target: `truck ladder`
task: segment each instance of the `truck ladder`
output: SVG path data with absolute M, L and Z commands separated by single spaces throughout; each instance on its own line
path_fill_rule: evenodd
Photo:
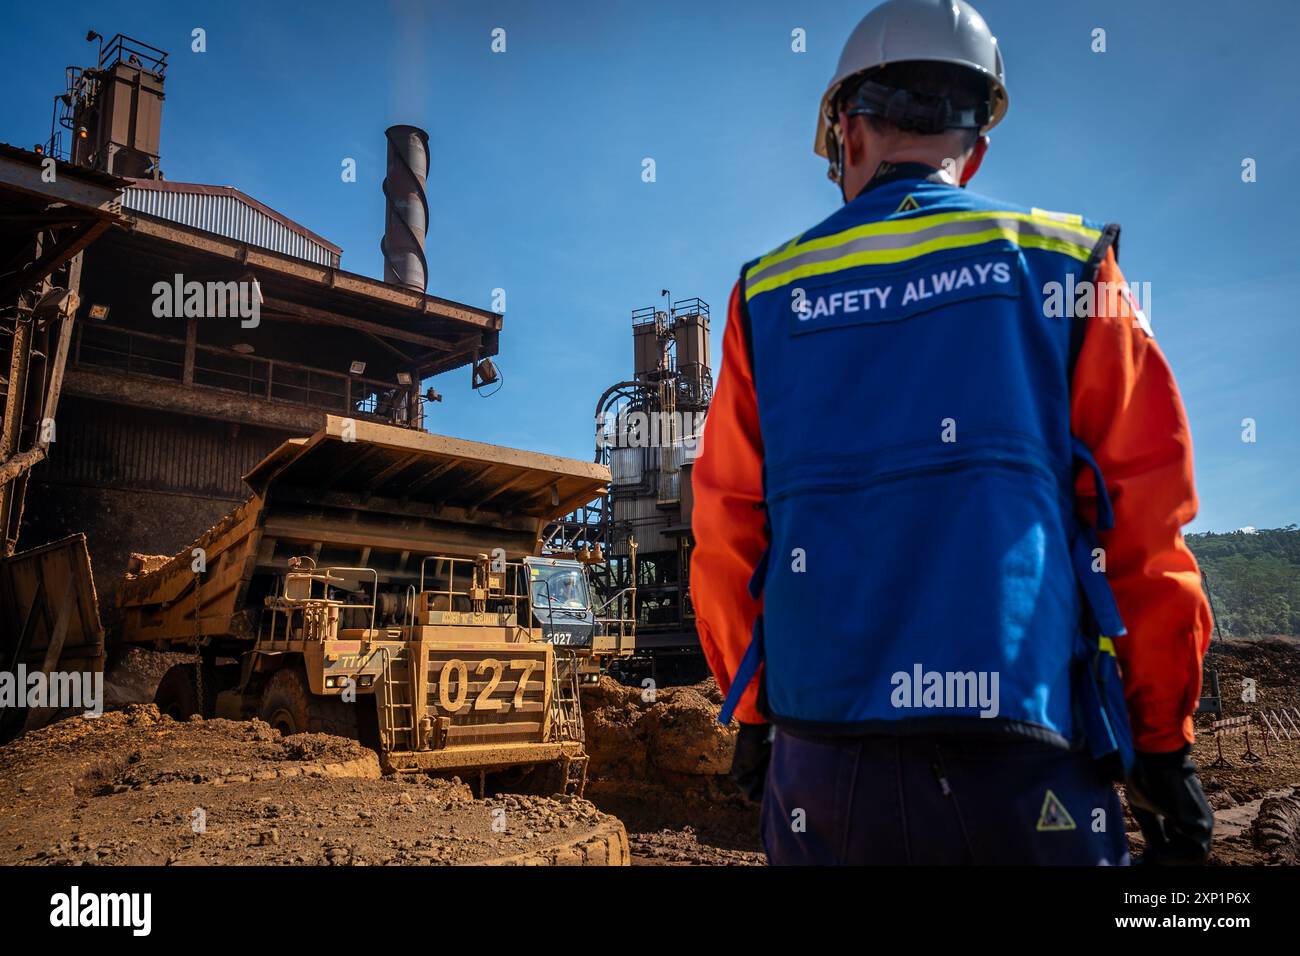
M 584 742 L 585 736 L 580 700 L 580 678 L 577 658 L 575 652 L 556 647 L 551 690 L 551 740 Z M 585 788 L 588 758 L 584 751 L 566 754 L 561 760 L 562 792 L 581 796 Z
M 381 743 L 386 751 L 420 750 L 415 723 L 415 711 L 411 690 L 411 672 L 409 650 L 405 648 L 395 651 L 383 646 L 379 651 L 382 656 L 383 664 L 376 695 L 380 721 Z
M 576 755 L 567 755 L 561 759 L 561 793 L 580 797 L 584 794 L 587 775 L 588 756 L 584 753 Z
M 556 647 L 554 667 L 552 673 L 551 714 L 551 739 L 558 741 L 583 741 L 585 737 L 582 714 L 579 699 L 579 673 L 576 655 L 573 651 Z

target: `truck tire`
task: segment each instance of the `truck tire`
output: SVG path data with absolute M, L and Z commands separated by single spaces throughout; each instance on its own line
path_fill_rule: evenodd
M 215 707 L 215 697 L 218 690 L 215 667 L 205 666 L 203 687 L 204 707 L 199 706 L 196 678 L 197 669 L 195 663 L 177 664 L 166 671 L 155 692 L 154 701 L 160 712 L 180 721 L 184 721 L 195 715 L 212 717 Z
M 258 716 L 286 736 L 305 732 L 324 733 L 354 739 L 359 737 L 357 703 L 347 703 L 337 697 L 323 697 L 312 694 L 302 667 L 290 666 L 275 672 L 267 683 L 262 695 Z

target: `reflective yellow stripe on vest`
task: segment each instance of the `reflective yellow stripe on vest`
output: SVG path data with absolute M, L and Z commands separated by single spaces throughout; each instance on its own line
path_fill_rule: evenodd
M 790 242 L 759 260 L 746 272 L 746 299 L 796 280 L 831 273 L 856 266 L 894 264 L 934 252 L 970 247 L 1004 239 L 1023 248 L 1034 248 L 1057 252 L 1085 262 L 1100 237 L 1100 231 L 1049 214 L 1002 211 L 966 211 L 871 223 L 805 242 Z

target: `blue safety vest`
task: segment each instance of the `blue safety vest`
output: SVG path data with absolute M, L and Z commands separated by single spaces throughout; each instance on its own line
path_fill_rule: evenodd
M 1074 216 L 1006 205 L 947 184 L 926 170 L 879 181 L 815 228 L 743 267 L 741 293 L 762 438 L 769 547 L 750 584 L 764 609 L 722 715 L 725 722 L 763 661 L 762 709 L 776 724 L 813 733 L 1016 732 L 1066 746 L 1087 736 L 1097 756 L 1131 750 L 1112 644 L 1125 631 L 1102 572 L 1094 533 L 1075 517 L 1074 475 L 1081 463 L 1094 469 L 1103 528 L 1111 522 L 1104 484 L 1089 451 L 1070 434 L 1070 371 L 1081 337 L 1071 298 L 1119 231 Z

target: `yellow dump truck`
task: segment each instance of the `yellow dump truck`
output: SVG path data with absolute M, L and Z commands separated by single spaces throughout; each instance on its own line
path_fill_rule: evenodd
M 122 642 L 162 650 L 193 652 L 195 661 L 170 668 L 157 690 L 158 706 L 173 716 L 260 717 L 287 734 L 316 730 L 355 737 L 377 748 L 386 769 L 480 775 L 503 770 L 557 772 L 547 785 L 580 792 L 586 777 L 579 695 L 581 679 L 634 650 L 634 590 L 595 605 L 582 558 L 540 555 L 542 530 L 548 521 L 603 493 L 610 476 L 605 466 L 330 416 L 321 432 L 282 445 L 244 477 L 254 495 L 185 550 L 159 566 L 130 575 L 121 590 Z

